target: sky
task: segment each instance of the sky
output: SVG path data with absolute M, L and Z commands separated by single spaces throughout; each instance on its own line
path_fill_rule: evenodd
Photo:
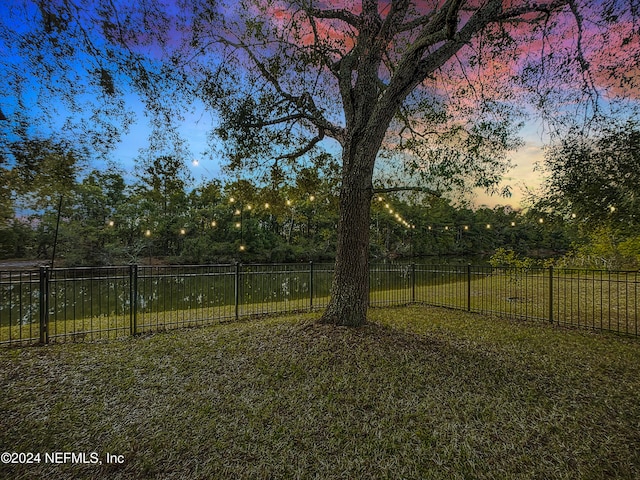
M 496 196 L 489 197 L 483 192 L 477 191 L 473 202 L 478 206 L 510 205 L 516 208 L 520 206 L 526 188 L 535 189 L 541 184 L 541 173 L 534 170 L 535 165 L 543 160 L 543 145 L 545 140 L 539 120 L 532 117 L 521 131 L 525 143 L 519 150 L 509 155 L 515 167 L 506 173 L 503 183 L 511 186 L 512 196 L 508 198 Z M 584 36 L 585 51 L 592 55 L 587 59 L 597 66 L 594 70 L 594 80 L 599 86 L 614 91 L 621 82 L 611 74 L 610 67 L 621 58 L 638 58 L 638 34 L 630 35 L 631 23 L 622 20 L 613 24 L 606 36 Z M 190 153 L 185 162 L 195 180 L 221 177 L 221 161 L 214 155 L 204 154 L 209 148 L 207 140 L 208 134 L 215 123 L 210 114 L 202 112 L 201 108 L 196 108 L 195 112 L 187 115 L 180 127 L 181 134 L 188 140 Z M 134 97 L 125 95 L 123 101 L 137 113 L 137 118 L 110 156 L 126 170 L 133 172 L 135 168 L 134 160 L 147 145 L 149 133 L 148 120 L 141 112 L 140 104 Z M 20 60 L 12 56 L 10 40 L 0 32 L 0 60 L 15 67 L 14 76 L 5 75 L 0 81 L 8 82 L 6 93 L 19 88 L 20 75 L 24 74 Z M 0 7 L 0 20 L 7 20 L 11 13 L 15 27 L 16 12 L 23 3 L 30 5 L 29 15 L 37 19 L 40 14 L 29 0 L 10 0 Z M 16 101 L 0 90 L 0 107 L 5 116 L 11 116 L 16 110 Z M 630 62 L 627 76 L 631 79 L 640 77 L 640 62 Z M 570 34 L 560 42 L 564 46 L 570 47 L 575 40 Z M 32 92 L 22 93 L 28 101 L 30 96 L 45 95 L 36 88 Z M 636 39 L 627 43 L 615 40 L 626 37 Z M 282 22 L 284 17 L 280 11 L 273 17 Z M 524 47 L 533 50 L 541 47 L 537 43 Z M 589 30 L 590 25 L 588 17 L 585 21 L 585 32 Z M 503 66 L 496 64 L 490 67 L 497 71 Z M 118 113 L 119 105 L 113 105 L 113 111 Z M 17 26 L 16 31 L 23 32 L 24 28 Z M 96 166 L 101 166 L 100 162 L 96 160 Z
M 506 197 L 488 193 L 482 190 L 476 190 L 471 197 L 474 205 L 478 207 L 487 206 L 492 208 L 498 205 L 521 208 L 527 189 L 536 189 L 540 187 L 543 181 L 542 173 L 534 167 L 543 160 L 544 140 L 542 130 L 538 122 L 534 119 L 524 126 L 521 133 L 525 144 L 509 156 L 514 166 L 507 172 L 501 185 L 509 185 L 511 189 L 511 197 Z M 213 121 L 207 114 L 189 115 L 182 125 L 181 132 L 189 142 L 192 153 L 192 158 L 187 160 L 186 164 L 195 182 L 224 177 L 221 166 L 223 162 L 204 154 L 208 149 L 207 137 Z M 147 137 L 150 129 L 145 125 L 145 121 L 142 116 L 139 122 L 131 128 L 130 133 L 125 136 L 112 154 L 112 158 L 118 161 L 126 171 L 135 171 L 135 160 L 139 152 L 147 146 Z

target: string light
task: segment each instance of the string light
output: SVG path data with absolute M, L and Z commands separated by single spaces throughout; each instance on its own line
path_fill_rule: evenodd
M 108 222 L 108 226 L 111 227 L 115 226 L 114 225 L 114 221 L 112 220 L 111 220 Z
M 406 228 L 409 229 L 415 228 L 415 225 L 410 224 L 407 220 L 402 217 L 399 212 L 395 211 L 391 207 L 390 203 L 384 203 L 384 207 L 391 216 L 392 214 L 396 221 Z M 378 202 L 384 202 L 384 198 L 382 196 L 378 196 L 377 199 Z
M 416 229 L 416 225 L 409 222 L 401 216 L 399 212 L 393 209 L 391 203 L 385 203 L 385 198 L 377 195 L 376 199 L 388 212 L 401 225 L 410 230 Z M 467 232 L 471 231 L 474 224 L 452 225 L 434 224 L 425 226 L 428 231 L 438 230 L 448 232 L 455 230 L 461 230 Z M 238 204 L 240 208 L 233 208 L 234 215 L 239 216 L 241 221 L 234 222 L 235 228 L 242 229 L 242 212 L 245 210 L 252 211 L 255 206 Z M 143 232 L 145 237 L 152 237 L 152 229 L 147 229 Z M 315 195 L 309 194 L 307 198 L 309 202 L 313 202 L 318 199 Z M 115 220 L 108 220 L 105 224 L 109 227 L 115 227 Z M 611 213 L 617 212 L 617 207 L 609 204 L 608 209 Z M 229 204 L 235 204 L 239 201 L 234 197 L 229 197 Z M 539 217 L 536 222 L 540 225 L 545 223 L 545 217 Z M 187 229 L 182 227 L 179 231 L 179 235 L 187 235 Z M 272 207 L 268 201 L 263 204 L 264 210 L 268 210 Z M 486 223 L 484 227 L 487 231 L 495 227 L 490 223 Z M 578 216 L 575 212 L 571 212 L 568 217 L 575 220 Z M 210 227 L 217 227 L 217 220 L 210 220 Z M 290 207 L 295 203 L 290 199 L 286 199 L 286 205 Z M 512 227 L 516 227 L 517 221 L 510 221 L 506 223 Z M 245 251 L 246 245 L 240 245 L 240 250 Z M 260 203 L 257 208 L 260 210 Z

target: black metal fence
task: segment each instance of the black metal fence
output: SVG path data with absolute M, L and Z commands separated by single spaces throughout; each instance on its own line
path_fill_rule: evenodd
M 327 305 L 334 265 L 308 263 L 300 264 L 173 266 L 127 266 L 96 268 L 43 268 L 27 271 L 0 271 L 0 345 L 99 340 L 168 329 L 216 323 L 250 316 L 321 309 Z M 370 276 L 370 304 L 375 307 L 417 303 L 592 329 L 605 330 L 637 336 L 639 319 L 639 280 L 637 271 L 593 271 L 545 268 L 518 269 L 469 266 L 372 264 Z

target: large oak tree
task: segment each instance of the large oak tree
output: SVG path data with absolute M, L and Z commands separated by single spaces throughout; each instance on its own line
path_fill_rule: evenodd
M 556 125 L 566 126 L 577 121 L 591 122 L 635 106 L 626 96 L 638 87 L 638 0 L 468 0 L 384 1 L 246 0 L 229 4 L 204 0 L 160 4 L 152 0 L 127 4 L 113 1 L 67 0 L 59 4 L 45 1 L 25 10 L 39 21 L 41 38 L 14 28 L 13 34 L 22 38 L 22 51 L 36 58 L 43 48 L 33 48 L 28 40 L 48 46 L 41 60 L 55 72 L 74 51 L 64 47 L 66 41 L 83 46 L 93 85 L 103 94 L 107 108 L 121 116 L 116 98 L 123 78 L 130 79 L 128 87 L 140 91 L 154 117 L 158 133 L 175 132 L 167 127 L 177 105 L 201 103 L 216 113 L 215 131 L 232 169 L 270 169 L 275 178 L 314 158 L 321 144 L 333 141 L 339 150 L 341 183 L 336 265 L 331 300 L 322 321 L 350 326 L 365 323 L 368 304 L 369 215 L 376 177 L 418 178 L 412 186 L 436 192 L 454 186 L 493 188 L 508 165 L 507 150 L 517 147 L 517 126 L 530 107 Z M 109 120 L 99 115 L 97 125 L 109 131 Z M 5 116 L 12 118 L 10 106 L 1 106 Z M 76 97 L 64 99 L 75 107 Z M 54 74 L 48 81 L 61 79 Z

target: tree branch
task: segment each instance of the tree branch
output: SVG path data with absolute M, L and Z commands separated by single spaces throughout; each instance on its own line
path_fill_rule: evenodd
M 432 21 L 434 14 L 425 15 L 410 21 L 399 26 L 396 33 L 400 33 L 413 30 L 419 27 L 427 25 L 428 23 Z
M 497 18 L 498 21 L 506 21 L 513 20 L 527 14 L 538 13 L 548 15 L 554 12 L 563 10 L 568 5 L 569 1 L 567 0 L 556 0 L 550 3 L 536 4 L 525 3 L 526 4 L 504 10 Z
M 419 35 L 411 49 L 421 54 L 429 47 L 443 41 L 453 39 L 458 25 L 458 17 L 460 9 L 464 0 L 448 0 L 441 8 L 435 16 L 431 24 L 426 24 L 425 27 Z
M 427 193 L 431 195 L 439 198 L 442 194 L 435 190 L 425 187 L 400 186 L 402 187 L 377 188 L 372 189 L 373 194 L 378 194 L 389 193 L 410 191 L 417 192 Z
M 410 3 L 409 0 L 401 0 L 392 2 L 391 9 L 382 26 L 379 33 L 380 43 L 387 44 L 396 34 L 406 15 Z
M 318 143 L 324 139 L 325 133 L 323 129 L 319 129 L 318 135 L 313 138 L 305 145 L 299 149 L 291 153 L 282 155 L 277 157 L 276 160 L 285 159 L 292 160 L 300 157 L 307 153 L 315 147 Z
M 330 55 L 331 53 L 339 57 L 343 56 L 344 52 L 336 48 L 331 48 L 327 42 L 323 42 L 319 34 L 315 16 L 312 14 L 311 9 L 305 2 L 300 9 L 305 13 L 313 33 L 314 39 L 313 43 L 310 45 L 314 54 L 319 55 L 323 64 L 335 75 L 337 71 L 336 63 Z M 293 47 L 298 47 L 298 45 L 294 43 Z M 321 46 L 325 48 L 320 48 Z
M 361 29 L 361 18 L 348 11 L 336 9 L 332 10 L 325 10 L 314 8 L 307 8 L 306 10 L 308 14 L 316 18 L 340 20 L 352 26 L 357 29 Z
M 308 119 L 306 115 L 302 113 L 297 113 L 299 114 L 294 114 L 274 119 L 262 121 L 262 122 L 251 123 L 247 124 L 247 127 L 252 128 L 263 128 L 263 127 L 285 123 L 292 120 Z
M 317 127 L 324 132 L 329 132 L 330 136 L 342 144 L 345 138 L 344 129 L 327 120 L 315 104 L 311 95 L 307 91 L 300 96 L 293 95 L 285 90 L 280 84 L 278 80 L 269 70 L 257 57 L 251 48 L 243 42 L 236 43 L 222 37 L 218 37 L 220 41 L 225 44 L 242 50 L 246 53 L 260 72 L 260 73 L 275 90 L 286 100 L 295 106 L 300 112 L 296 114 L 312 123 Z

